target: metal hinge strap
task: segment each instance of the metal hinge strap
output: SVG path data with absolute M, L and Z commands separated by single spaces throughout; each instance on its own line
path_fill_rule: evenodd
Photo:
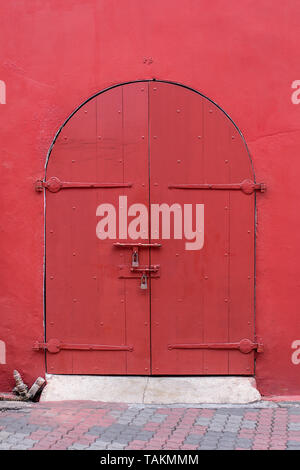
M 33 346 L 33 350 L 37 351 L 42 350 L 46 350 L 51 353 L 57 353 L 61 350 L 72 350 L 93 351 L 126 351 L 133 352 L 133 346 L 121 345 L 105 345 L 83 344 L 75 344 L 63 343 L 56 339 L 51 339 L 45 343 L 36 341 Z
M 80 189 L 87 188 L 121 188 L 132 187 L 132 183 L 103 183 L 91 182 L 93 183 L 87 182 L 62 182 L 59 178 L 55 177 L 51 177 L 48 181 L 36 180 L 35 189 L 38 192 L 42 192 L 44 188 L 54 193 L 59 191 L 62 189 L 76 188 Z
M 249 353 L 253 350 L 256 350 L 258 352 L 263 352 L 263 344 L 261 343 L 253 342 L 248 339 L 243 339 L 239 342 L 233 343 L 210 343 L 188 344 L 172 344 L 168 345 L 168 350 L 179 349 L 211 349 L 234 350 L 238 350 L 245 354 Z
M 170 189 L 184 189 L 205 190 L 240 190 L 247 194 L 251 194 L 255 191 L 266 192 L 266 185 L 263 183 L 256 183 L 251 180 L 247 179 L 240 183 L 220 184 L 211 184 L 207 183 L 195 184 L 171 184 L 167 187 Z

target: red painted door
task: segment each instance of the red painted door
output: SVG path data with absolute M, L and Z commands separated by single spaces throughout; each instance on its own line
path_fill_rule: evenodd
M 159 240 L 163 245 L 160 251 L 151 253 L 151 263 L 161 263 L 161 278 L 152 282 L 151 291 L 152 370 L 154 374 L 252 374 L 254 363 L 253 352 L 243 353 L 238 350 L 226 350 L 226 343 L 240 342 L 243 338 L 254 339 L 254 193 L 246 194 L 241 190 L 222 189 L 184 188 L 185 185 L 239 183 L 246 179 L 253 179 L 252 167 L 244 142 L 233 124 L 220 109 L 208 100 L 186 88 L 165 83 L 150 83 L 150 193 L 151 203 L 180 204 L 185 220 L 184 207 L 189 204 L 193 209 L 193 228 L 195 232 L 196 204 L 200 205 L 204 222 L 204 230 L 201 249 L 186 249 L 186 240 L 181 239 Z M 215 342 L 219 348 L 225 342 L 224 349 L 209 349 Z M 211 345 L 206 349 L 202 349 L 206 343 Z
M 162 375 L 253 374 L 254 352 L 248 347 L 254 339 L 254 214 L 255 196 L 251 186 L 236 187 L 237 183 L 254 178 L 250 160 L 242 138 L 230 119 L 212 102 L 187 88 L 169 83 L 150 81 L 118 86 L 96 96 L 80 108 L 63 127 L 53 147 L 47 168 L 48 189 L 46 193 L 46 325 L 47 367 L 49 373 Z M 132 240 L 127 232 L 128 228 L 121 216 L 129 208 L 128 223 L 133 221 L 139 209 L 134 204 L 144 205 L 148 209 L 147 222 L 138 226 L 141 238 Z M 110 229 L 110 237 L 99 239 L 99 232 Z M 236 347 L 244 339 L 249 340 L 244 351 Z M 152 211 L 158 216 L 158 230 L 153 221 Z M 138 267 L 133 268 L 133 256 L 138 256 Z M 170 234 L 166 227 L 170 207 Z M 109 215 L 106 226 L 98 223 Z M 168 212 L 161 215 L 162 203 Z M 204 185 L 218 185 L 211 189 Z M 143 247 L 133 248 L 143 242 Z M 193 233 L 198 229 L 197 238 Z
M 56 177 L 64 182 L 101 183 L 108 186 L 101 188 L 71 187 L 55 192 L 47 191 L 46 198 L 46 340 L 58 339 L 62 346 L 59 353 L 47 353 L 47 370 L 51 373 L 96 374 L 150 374 L 150 319 L 149 290 L 140 291 L 138 280 L 121 278 L 121 265 L 130 265 L 131 250 L 119 250 L 113 244 L 124 239 L 101 239 L 96 237 L 96 229 L 100 219 L 97 209 L 101 203 L 108 203 L 116 207 L 116 220 L 120 196 L 127 196 L 128 205 L 138 202 L 148 205 L 149 192 L 148 177 L 148 95 L 146 87 L 139 84 L 131 84 L 126 86 L 117 87 L 89 101 L 66 123 L 54 145 L 47 169 L 47 178 Z M 144 248 L 140 253 L 140 263 L 148 264 L 149 250 Z

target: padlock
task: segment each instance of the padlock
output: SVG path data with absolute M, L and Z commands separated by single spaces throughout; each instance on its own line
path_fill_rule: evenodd
M 147 289 L 147 278 L 146 274 L 143 274 L 141 278 L 141 286 L 140 284 L 141 289 Z
M 137 250 L 133 250 L 132 257 L 132 267 L 138 267 L 139 265 L 139 259 L 138 252 Z

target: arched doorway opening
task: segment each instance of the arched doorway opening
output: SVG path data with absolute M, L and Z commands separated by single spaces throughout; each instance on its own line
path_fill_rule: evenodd
M 225 112 L 208 98 L 185 86 L 163 81 L 146 80 L 114 86 L 90 98 L 75 111 L 59 130 L 49 152 L 45 181 L 40 183 L 40 189 L 46 187 L 46 236 L 45 309 L 47 372 L 55 374 L 162 375 L 252 375 L 254 371 L 254 352 L 260 348 L 255 340 L 254 319 L 255 190 L 264 190 L 263 185 L 256 184 L 250 157 L 242 134 Z

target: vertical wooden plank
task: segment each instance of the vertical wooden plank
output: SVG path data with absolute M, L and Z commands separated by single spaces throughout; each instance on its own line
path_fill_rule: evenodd
M 151 251 L 151 263 L 161 265 L 160 279 L 152 280 L 151 287 L 152 349 L 152 374 L 203 374 L 202 364 L 203 350 L 168 350 L 169 344 L 202 342 L 203 333 L 203 312 L 202 308 L 204 283 L 203 278 L 203 251 L 190 251 L 185 249 L 186 239 L 174 239 L 173 216 L 171 216 L 171 239 L 163 239 L 161 229 L 158 241 L 162 244 L 161 249 Z M 174 183 L 190 183 L 199 182 L 198 177 L 202 167 L 202 98 L 198 95 L 194 95 L 187 89 L 169 84 L 153 82 L 150 86 L 150 204 L 179 204 L 184 211 L 184 204 L 190 204 L 195 208 L 196 203 L 203 204 L 203 194 L 196 191 L 188 191 L 169 189 L 168 185 Z
M 143 204 L 148 211 L 149 205 L 149 172 L 148 149 L 148 82 L 127 84 L 123 89 L 123 99 L 124 115 L 123 119 L 124 163 L 124 179 L 134 183 L 133 188 L 127 191 L 127 205 L 128 209 L 133 204 Z M 127 374 L 133 374 L 150 375 L 150 288 L 144 290 L 140 288 L 141 280 L 135 279 L 125 279 L 126 293 L 126 342 L 134 345 L 134 352 L 127 352 Z M 139 249 L 139 265 L 149 266 L 149 249 Z M 130 266 L 132 262 L 132 250 L 122 250 L 124 263 Z M 135 241 L 149 244 L 149 228 L 143 236 Z M 128 225 L 136 217 L 128 216 Z M 128 238 L 128 243 L 134 243 L 132 239 Z
M 229 303 L 228 280 L 229 246 L 229 228 L 228 223 L 229 195 L 227 191 L 211 190 L 213 191 L 205 191 L 205 244 L 204 255 L 205 277 L 204 308 L 204 335 L 203 339 L 205 343 L 228 342 L 228 315 Z M 228 132 L 229 127 L 223 113 L 206 99 L 204 106 L 204 147 L 205 183 L 229 183 L 227 164 Z M 204 350 L 204 374 L 228 374 L 228 350 Z
M 229 274 L 230 282 L 230 297 L 229 340 L 234 342 L 239 341 L 244 338 L 254 339 L 254 242 L 255 232 L 254 227 L 255 193 L 249 195 L 239 191 L 230 193 L 230 270 Z M 232 127 L 230 137 L 229 161 L 231 182 L 236 181 L 241 181 L 248 179 L 254 180 L 253 170 L 244 144 L 236 129 Z M 254 373 L 254 352 L 247 354 L 242 354 L 237 351 L 231 351 L 229 355 L 229 373 L 248 375 Z

